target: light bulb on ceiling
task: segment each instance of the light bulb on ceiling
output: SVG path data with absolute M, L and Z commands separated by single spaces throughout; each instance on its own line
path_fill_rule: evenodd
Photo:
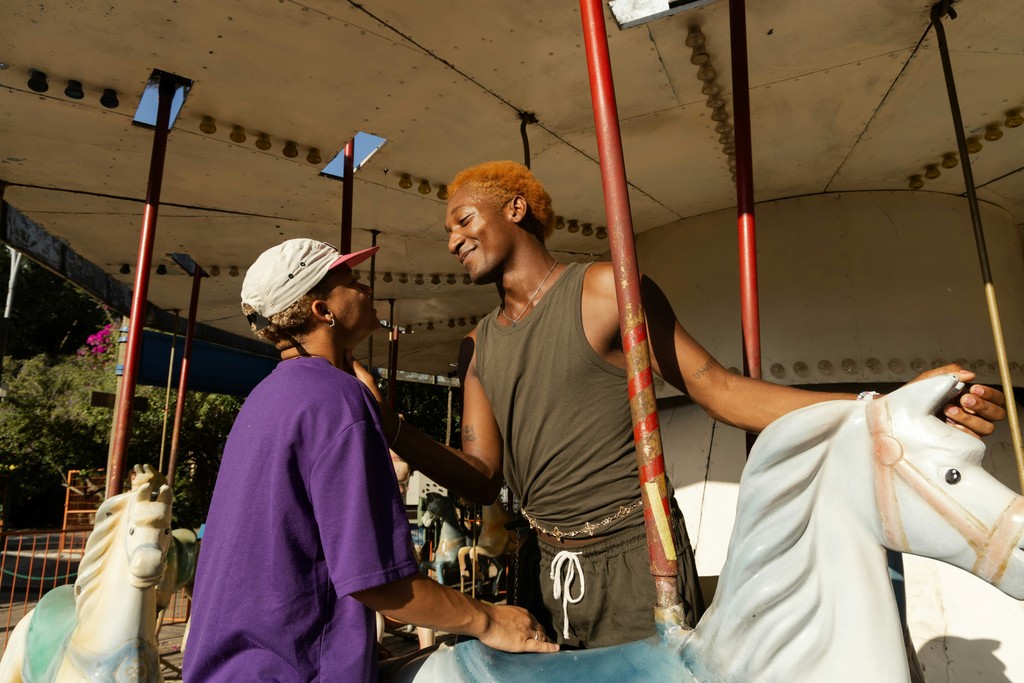
M 413 183 L 410 175 L 406 173 L 402 173 L 398 185 L 404 189 L 408 189 L 412 187 Z
M 255 145 L 259 150 L 266 151 L 271 148 L 272 144 L 268 134 L 264 133 L 259 133 L 256 140 Z
M 237 277 L 239 274 L 239 270 L 237 266 L 230 266 L 228 271 L 228 275 L 232 277 Z
M 433 274 L 431 277 L 431 284 L 435 285 L 439 285 L 441 282 L 441 278 L 439 274 Z
M 383 282 L 388 283 L 392 282 L 393 278 L 391 272 L 385 272 L 382 278 Z
M 129 274 L 130 272 L 130 266 L 127 264 L 121 264 L 119 268 L 119 273 L 122 274 Z
M 728 114 L 724 107 L 713 109 L 710 118 L 716 122 L 720 122 L 728 120 Z
M 986 127 L 984 138 L 986 140 L 992 142 L 999 140 L 1004 135 L 998 124 L 992 124 L 987 126 Z
M 1022 113 L 1021 109 L 1014 109 L 1007 112 L 1004 124 L 1006 128 L 1015 128 L 1024 124 L 1024 116 Z
M 212 276 L 219 276 L 221 271 L 220 270 L 219 266 L 215 265 L 212 265 L 209 270 L 209 274 Z
M 314 165 L 320 164 L 322 160 L 321 154 L 317 148 L 310 148 L 307 154 L 306 159 L 307 162 Z
M 447 285 L 452 285 L 456 284 L 457 279 L 455 274 L 448 274 L 446 280 Z
M 469 274 L 468 273 L 463 275 L 463 284 L 467 285 L 471 284 L 472 280 Z
M 932 180 L 937 179 L 942 174 L 937 164 L 928 164 L 925 169 L 925 178 Z
M 429 181 L 425 179 L 421 179 L 418 186 L 418 193 L 425 195 L 429 195 L 431 192 L 431 187 Z
M 690 58 L 691 64 L 698 65 L 703 65 L 710 62 L 710 55 L 705 49 L 694 49 Z
M 555 220 L 555 229 L 560 230 L 565 228 L 565 221 L 563 217 L 556 215 Z
M 428 321 L 426 325 L 426 330 L 431 332 L 434 328 L 434 324 L 432 321 Z
M 419 285 L 423 285 L 424 283 L 424 275 L 421 273 L 417 273 L 415 276 L 414 280 L 414 284 Z
M 216 133 L 217 129 L 215 119 L 211 116 L 203 116 L 199 128 L 203 133 L 210 134 Z
M 914 175 L 909 178 L 908 188 L 912 190 L 918 190 L 924 187 L 924 182 L 923 178 L 919 175 Z
M 288 140 L 285 144 L 283 148 L 282 153 L 285 157 L 290 158 L 295 158 L 298 154 L 298 150 L 297 145 L 294 141 Z
M 591 223 L 582 223 L 581 234 L 584 236 L 591 236 L 593 233 L 593 229 Z
M 708 63 L 700 66 L 697 72 L 698 79 L 706 82 L 715 80 L 717 75 L 714 68 Z
M 119 101 L 116 90 L 109 88 L 105 88 L 99 100 L 102 106 L 109 109 L 116 109 L 119 105 Z
M 608 235 L 607 228 L 603 226 L 598 226 L 595 231 L 595 237 L 598 239 L 606 239 Z
M 438 186 L 437 195 L 438 199 L 445 200 L 449 199 L 449 195 L 447 190 L 447 186 L 442 184 Z
M 167 273 L 167 269 L 165 264 L 159 264 L 156 268 L 155 273 L 158 275 L 166 275 Z
M 27 83 L 28 87 L 35 92 L 40 93 L 48 92 L 49 87 L 46 73 L 35 69 L 29 69 L 29 79 Z
M 567 231 L 570 233 L 575 233 L 579 231 L 579 224 L 577 219 L 570 219 L 568 222 Z
M 976 154 L 980 152 L 983 148 L 981 141 L 976 137 L 968 138 L 966 142 L 967 149 L 970 154 Z
M 64 93 L 68 98 L 79 100 L 84 98 L 84 94 L 81 82 L 76 80 L 68 80 Z
M 949 169 L 955 168 L 959 162 L 957 155 L 954 153 L 948 153 L 943 155 L 943 158 L 940 165 L 944 168 Z
M 703 85 L 701 90 L 703 95 L 709 96 L 716 95 L 720 94 L 721 90 L 720 86 L 714 81 L 706 81 Z
M 232 130 L 229 137 L 232 141 L 239 144 L 245 142 L 246 138 L 244 127 L 237 125 L 233 125 Z
M 403 272 L 399 274 L 398 278 L 398 282 L 401 284 L 405 284 L 409 282 L 408 274 Z
M 690 26 L 684 43 L 689 47 L 694 48 L 698 48 L 705 45 L 706 39 L 699 26 Z

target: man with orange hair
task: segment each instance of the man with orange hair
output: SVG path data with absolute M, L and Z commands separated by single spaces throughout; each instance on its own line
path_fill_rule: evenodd
M 449 249 L 476 284 L 495 284 L 502 303 L 465 338 L 459 357 L 463 392 L 462 451 L 431 444 L 415 429 L 406 429 L 392 447 L 429 477 L 476 501 L 493 501 L 504 478 L 521 503 L 523 515 L 536 532 L 542 561 L 531 571 L 542 591 L 543 607 L 527 605 L 560 643 L 578 647 L 612 645 L 654 634 L 655 585 L 649 571 L 612 264 L 561 264 L 544 246 L 555 222 L 550 197 L 528 168 L 514 162 L 488 162 L 462 171 L 450 184 L 445 224 Z M 826 399 L 855 399 L 854 395 L 800 390 L 731 374 L 681 327 L 664 293 L 646 277 L 641 284 L 650 337 L 653 370 L 696 402 L 713 418 L 755 434 L 786 413 Z M 993 432 L 991 421 L 1005 418 L 1002 393 L 977 384 L 944 411 L 950 424 L 978 435 Z M 692 553 L 678 509 L 674 515 L 684 612 L 692 626 L 703 610 Z M 925 374 L 955 373 L 966 383 L 975 373 L 947 365 Z M 566 392 L 586 397 L 586 401 L 567 400 Z M 385 410 L 385 422 L 396 419 Z

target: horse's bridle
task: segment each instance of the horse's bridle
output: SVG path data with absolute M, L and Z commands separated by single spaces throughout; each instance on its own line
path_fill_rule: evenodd
M 914 491 L 967 541 L 976 554 L 976 561 L 971 571 L 980 578 L 994 584 L 1001 579 L 1024 528 L 1024 497 L 1018 495 L 1002 512 L 992 527 L 988 527 L 936 485 L 918 468 L 904 456 L 902 444 L 894 437 L 889 407 L 884 400 L 870 402 L 867 406 L 867 422 L 872 441 L 875 470 L 876 499 L 886 540 L 892 547 L 910 549 L 901 518 L 895 485 L 897 478 Z

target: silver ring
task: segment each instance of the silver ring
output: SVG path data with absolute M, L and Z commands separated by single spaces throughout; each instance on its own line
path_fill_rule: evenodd
M 534 631 L 533 635 L 533 639 L 536 640 L 540 640 L 540 631 Z

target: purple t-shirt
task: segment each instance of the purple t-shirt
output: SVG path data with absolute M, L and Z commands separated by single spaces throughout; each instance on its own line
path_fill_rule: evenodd
M 254 681 L 351 683 L 376 679 L 375 614 L 350 594 L 398 580 L 417 571 L 405 509 L 400 499 L 375 400 L 357 379 L 320 358 L 299 358 L 282 362 L 251 393 L 237 417 L 227 441 L 214 492 L 198 564 L 190 631 L 184 658 L 184 680 L 194 683 Z

